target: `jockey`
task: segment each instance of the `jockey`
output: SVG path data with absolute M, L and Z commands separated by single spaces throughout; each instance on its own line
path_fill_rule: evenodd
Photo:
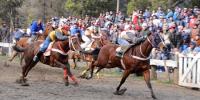
M 84 42 L 85 43 L 81 44 L 81 48 L 83 49 L 87 48 L 90 43 L 92 42 L 92 38 L 95 39 L 95 38 L 99 38 L 101 37 L 96 34 L 98 34 L 98 30 L 97 27 L 93 26 L 90 27 L 85 30 L 85 34 L 81 36 L 83 37 L 82 38 Z
M 25 35 L 25 31 L 22 29 L 16 29 L 16 31 L 14 33 L 14 37 L 15 41 L 19 41 L 21 37 Z
M 39 21 L 33 21 L 33 23 L 32 23 L 30 28 L 31 32 L 31 42 L 32 42 L 37 39 L 37 34 L 40 33 L 40 34 L 44 31 L 44 27 L 41 21 L 41 19 L 37 20 Z
M 131 30 L 127 27 L 128 28 L 124 30 L 126 31 L 121 32 L 119 36 L 118 37 L 118 43 L 121 47 L 116 49 L 116 56 L 121 58 L 123 55 L 125 49 L 126 51 L 126 46 L 128 46 L 129 48 L 130 44 L 133 46 L 141 42 L 142 40 L 143 42 L 145 38 L 146 40 L 147 35 L 141 36 L 139 32 L 140 31 L 135 30 Z
M 70 29 L 70 35 L 72 36 L 76 36 L 81 35 L 82 31 L 77 25 L 78 24 L 74 24 Z
M 66 25 L 65 25 L 61 28 L 59 28 L 49 33 L 49 34 L 43 43 L 43 46 L 40 48 L 38 53 L 34 56 L 33 61 L 37 62 L 38 60 L 39 62 L 39 59 L 44 52 L 45 52 L 48 47 L 50 43 L 51 42 L 55 42 L 53 41 L 59 40 L 63 41 L 68 39 L 68 36 L 64 36 L 64 33 L 69 30 L 69 27 Z

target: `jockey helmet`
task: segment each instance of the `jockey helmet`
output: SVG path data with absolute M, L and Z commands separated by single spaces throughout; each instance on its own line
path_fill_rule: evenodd
M 70 30 L 68 29 L 70 29 L 68 25 L 63 25 L 61 29 L 68 31 Z

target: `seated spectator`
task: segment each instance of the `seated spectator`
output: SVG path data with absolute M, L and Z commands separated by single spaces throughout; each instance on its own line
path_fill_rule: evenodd
M 182 54 L 186 55 L 189 54 L 198 54 L 196 53 L 200 52 L 200 47 L 195 45 L 197 44 L 195 42 L 191 42 L 188 48 L 183 51 Z

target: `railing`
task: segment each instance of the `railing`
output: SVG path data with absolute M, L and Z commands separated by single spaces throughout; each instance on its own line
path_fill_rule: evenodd
M 7 55 L 10 56 L 12 55 L 12 46 L 13 44 L 12 43 L 3 43 L 3 42 L 0 42 L 0 47 L 5 47 L 8 48 Z M 2 50 L 2 49 L 1 49 Z M 2 52 L 2 51 L 1 52 Z
M 182 86 L 191 87 L 200 88 L 200 53 L 199 53 L 195 55 L 193 54 L 184 55 L 180 54 L 177 54 L 177 56 L 175 60 L 164 60 L 150 59 L 150 65 L 155 65 L 164 66 L 167 71 L 168 66 L 169 67 L 176 68 L 178 68 L 178 84 Z

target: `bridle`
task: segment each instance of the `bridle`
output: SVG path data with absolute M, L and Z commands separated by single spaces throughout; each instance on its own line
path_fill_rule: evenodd
M 144 61 L 148 60 L 152 57 L 151 56 L 150 54 L 147 58 L 142 51 L 142 48 L 140 43 L 140 54 L 144 57 L 134 56 L 136 55 L 131 55 L 132 58 Z M 150 41 L 149 37 L 147 37 L 147 41 L 148 41 L 154 49 L 156 46 L 156 44 L 153 44 L 151 40 Z M 159 38 L 164 45 L 165 46 L 166 46 L 164 41 L 161 37 L 160 34 L 158 34 Z

